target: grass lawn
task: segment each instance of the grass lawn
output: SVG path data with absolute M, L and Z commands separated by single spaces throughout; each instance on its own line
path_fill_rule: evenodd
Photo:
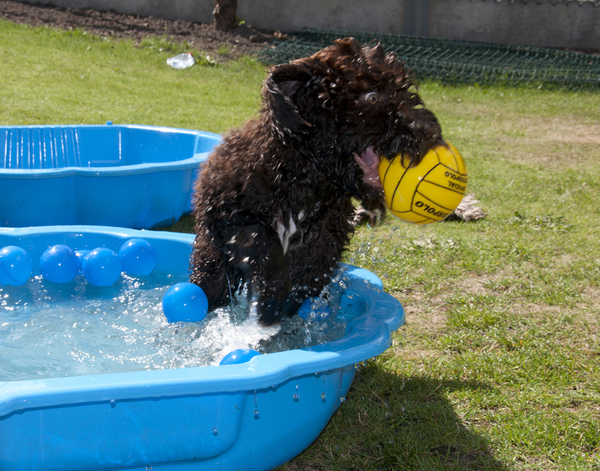
M 384 354 L 360 368 L 348 398 L 313 445 L 279 471 L 381 470 L 600 470 L 600 286 L 600 93 L 536 89 L 453 87 L 424 83 L 420 93 L 442 123 L 445 137 L 461 151 L 470 172 L 469 190 L 481 200 L 488 217 L 476 223 L 445 222 L 417 228 L 390 217 L 380 227 L 359 229 L 345 259 L 381 275 L 387 291 L 404 303 L 408 323 L 394 334 L 394 345 Z M 221 132 L 251 117 L 258 108 L 264 67 L 248 59 L 213 67 L 207 65 L 179 71 L 167 67 L 164 60 L 181 49 L 162 40 L 149 40 L 140 45 L 91 37 L 79 31 L 65 32 L 19 26 L 0 20 L 0 123 L 4 125 L 99 123 L 107 121 L 171 126 Z M 189 231 L 189 218 L 174 227 Z

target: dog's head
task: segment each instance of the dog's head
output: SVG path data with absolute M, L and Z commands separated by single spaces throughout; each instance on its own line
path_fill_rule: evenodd
M 367 208 L 381 205 L 382 192 L 377 173 L 377 166 L 380 154 L 391 159 L 401 155 L 415 166 L 431 147 L 442 143 L 441 129 L 433 113 L 426 109 L 415 91 L 409 72 L 393 53 L 386 54 L 381 45 L 362 46 L 353 38 L 345 38 L 309 57 L 273 67 L 263 86 L 263 110 L 274 135 L 287 145 L 295 148 L 312 161 L 320 170 L 329 174 L 348 191 L 361 199 Z

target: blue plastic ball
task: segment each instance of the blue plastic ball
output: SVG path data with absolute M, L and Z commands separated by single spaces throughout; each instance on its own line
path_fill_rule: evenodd
M 250 359 L 256 356 L 260 355 L 260 353 L 254 350 L 250 349 L 239 349 L 231 352 L 224 356 L 222 360 L 220 361 L 220 365 L 228 365 L 244 363 L 250 361 Z
M 197 322 L 201 321 L 206 317 L 208 310 L 208 301 L 203 289 L 194 284 L 187 282 L 181 282 L 169 288 L 163 297 L 162 304 L 163 311 L 168 322 Z
M 0 250 L 0 284 L 16 286 L 24 285 L 32 274 L 33 264 L 29 254 L 22 248 L 15 246 L 8 246 Z
M 79 271 L 79 266 L 76 254 L 71 248 L 65 245 L 54 245 L 45 251 L 40 258 L 40 270 L 44 279 L 55 283 L 68 283 L 74 280 Z
M 313 306 L 313 298 L 307 298 L 303 303 L 298 310 L 297 315 L 306 321 L 313 320 L 319 321 L 324 320 L 328 318 L 332 315 L 332 309 L 327 305 L 319 305 L 322 303 L 316 303 Z
M 88 253 L 83 259 L 82 266 L 82 270 L 85 277 L 89 284 L 99 287 L 104 287 L 111 286 L 119 280 L 122 270 L 121 263 L 117 254 L 113 251 L 107 248 L 96 248 Z
M 118 254 L 124 271 L 129 274 L 134 275 L 150 275 L 155 268 L 157 263 L 157 255 L 155 250 L 149 242 L 143 239 L 134 238 L 125 242 L 121 247 Z
M 9 284 L 10 277 L 8 273 L 1 263 L 0 264 L 0 286 Z

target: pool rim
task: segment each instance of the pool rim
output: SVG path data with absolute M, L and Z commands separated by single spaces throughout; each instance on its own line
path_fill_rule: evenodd
M 118 166 L 99 167 L 70 167 L 35 169 L 24 169 L 0 167 L 0 178 L 30 180 L 52 178 L 79 177 L 105 177 L 139 175 L 159 172 L 197 169 L 200 164 L 205 161 L 212 150 L 196 153 L 192 156 L 179 160 L 174 160 L 163 162 L 144 163 Z M 212 132 L 181 128 L 175 128 L 163 126 L 134 124 L 114 124 L 108 121 L 106 124 L 34 125 L 28 125 L 0 126 L 0 129 L 39 129 L 64 128 L 75 129 L 86 128 L 105 129 L 109 127 L 117 129 L 132 129 L 174 134 L 188 134 L 202 139 L 214 140 L 216 146 L 221 142 L 221 136 Z
M 364 305 L 364 312 L 348 323 L 345 336 L 329 343 L 301 349 L 260 355 L 243 364 L 91 375 L 44 379 L 0 382 L 0 418 L 27 410 L 82 403 L 174 397 L 192 394 L 221 394 L 275 388 L 291 379 L 308 375 L 322 374 L 370 359 L 384 352 L 392 344 L 392 333 L 404 323 L 404 311 L 399 301 L 383 291 L 381 280 L 371 272 L 346 264 L 347 286 L 345 292 Z M 51 236 L 84 234 L 105 235 L 124 241 L 134 237 L 186 245 L 191 249 L 195 235 L 161 231 L 149 231 L 101 226 L 46 226 L 25 228 L 0 228 L 0 240 L 8 237 L 14 245 L 21 246 L 31 236 Z

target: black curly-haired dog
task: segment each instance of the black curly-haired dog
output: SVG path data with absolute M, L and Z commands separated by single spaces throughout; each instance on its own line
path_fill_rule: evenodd
M 370 214 L 385 214 L 385 203 L 377 169 L 380 154 L 392 158 L 402 153 L 416 165 L 432 146 L 443 144 L 439 123 L 415 92 L 410 73 L 394 54 L 386 54 L 380 45 L 362 47 L 355 39 L 345 38 L 309 57 L 273 67 L 263 85 L 263 104 L 259 115 L 225 137 L 203 167 L 195 188 L 196 237 L 192 257 L 191 281 L 201 286 L 207 295 L 211 309 L 227 302 L 240 285 L 248 283 L 250 295 L 255 295 L 260 323 L 268 325 L 294 313 L 307 297 L 318 295 L 329 281 L 355 228 L 353 198 Z

